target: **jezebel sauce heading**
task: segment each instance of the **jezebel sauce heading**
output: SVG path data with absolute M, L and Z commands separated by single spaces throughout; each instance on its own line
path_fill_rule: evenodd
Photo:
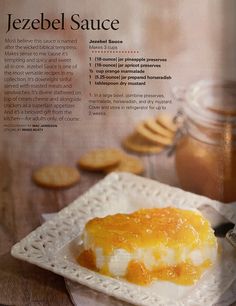
M 10 31 L 17 30 L 49 30 L 47 29 L 56 30 L 65 30 L 66 25 L 65 24 L 65 13 L 60 14 L 59 18 L 52 19 L 46 18 L 45 13 L 40 13 L 40 17 L 35 19 L 25 18 L 18 18 L 12 14 L 8 14 L 8 25 L 6 33 Z M 69 29 L 74 30 L 119 30 L 119 23 L 120 23 L 118 19 L 82 19 L 78 13 L 77 13 L 70 16 L 70 20 Z

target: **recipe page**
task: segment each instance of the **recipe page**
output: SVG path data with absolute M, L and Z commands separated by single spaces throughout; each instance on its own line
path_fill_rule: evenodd
M 148 159 L 145 171 L 147 176 L 172 185 L 181 186 L 185 189 L 227 202 L 235 200 L 235 195 L 224 195 L 226 188 L 221 177 L 206 189 L 189 179 L 194 170 L 189 166 L 191 159 L 186 154 L 177 159 L 176 166 L 174 154 L 177 139 L 174 135 L 179 123 L 195 120 L 204 128 L 205 121 L 209 119 L 212 130 L 215 124 L 210 117 L 216 116 L 208 110 L 216 108 L 217 113 L 227 109 L 234 114 L 234 99 L 226 105 L 227 98 L 221 99 L 223 93 L 216 89 L 216 83 L 234 80 L 235 74 L 234 30 L 233 2 L 213 1 L 198 3 L 191 1 L 158 1 L 145 4 L 141 1 L 109 2 L 71 2 L 67 5 L 60 1 L 44 2 L 36 1 L 32 8 L 28 1 L 7 3 L 3 1 L 1 5 L 4 13 L 1 19 L 1 87 L 1 139 L 5 155 L 10 156 L 14 155 L 19 156 L 19 149 L 23 159 L 32 161 L 32 166 L 36 168 L 46 163 L 67 163 L 68 158 L 76 162 L 80 156 L 92 149 L 111 147 L 125 148 L 134 153 L 144 153 L 144 159 Z M 235 164 L 231 152 L 221 145 L 223 156 L 228 153 L 230 162 L 223 169 L 218 157 L 211 168 L 208 178 L 230 172 Z M 184 110 L 186 104 L 190 105 L 191 118 L 183 119 L 188 111 Z M 183 166 L 187 166 L 185 178 L 181 173 L 174 172 Z M 171 128 L 166 121 L 174 119 L 176 126 Z M 195 126 L 188 133 L 198 138 Z M 201 140 L 205 142 L 220 141 L 213 139 L 204 139 L 204 134 Z M 157 123 L 167 129 L 166 133 L 155 124 Z M 157 117 L 164 114 L 164 123 Z M 199 176 L 197 180 L 201 182 L 203 178 Z M 186 132 L 183 127 L 180 134 Z M 216 186 L 217 191 L 212 190 Z
M 227 203 L 230 213 L 235 214 L 236 150 L 235 146 L 236 114 L 235 2 L 231 1 L 157 0 L 144 1 L 138 0 L 68 1 L 57 0 L 47 1 L 14 0 L 10 1 L 2 0 L 0 4 L 1 13 L 0 26 L 1 49 L 0 62 L 1 89 L 0 94 L 0 169 L 1 174 L 0 215 L 3 227 L 0 231 L 3 247 L 0 254 L 40 225 L 41 214 L 58 212 L 110 173 L 126 172 L 142 176 L 221 203 Z M 234 221 L 226 219 L 225 223 L 230 223 L 233 229 Z M 121 200 L 120 211 L 124 207 Z M 143 209 L 149 205 L 143 203 Z

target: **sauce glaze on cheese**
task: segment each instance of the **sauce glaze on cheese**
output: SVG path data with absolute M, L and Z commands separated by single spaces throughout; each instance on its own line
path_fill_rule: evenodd
M 86 224 L 84 232 L 84 246 L 85 250 L 80 254 L 78 260 L 81 265 L 104 274 L 115 277 L 120 276 L 131 282 L 141 285 L 147 285 L 156 279 L 169 281 L 184 285 L 190 285 L 195 283 L 206 269 L 211 266 L 216 257 L 217 251 L 217 242 L 212 229 L 208 221 L 197 211 L 186 210 L 170 207 L 162 208 L 142 209 L 130 214 L 118 214 L 109 216 L 102 218 L 95 218 L 91 220 Z M 119 266 L 119 259 L 121 263 Z

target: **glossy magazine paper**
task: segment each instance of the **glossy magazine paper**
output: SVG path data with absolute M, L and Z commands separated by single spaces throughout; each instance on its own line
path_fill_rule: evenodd
M 36 303 L 67 306 L 71 304 L 68 292 L 74 305 L 123 305 L 127 303 L 142 305 L 192 305 L 198 300 L 205 305 L 229 305 L 236 302 L 234 275 L 235 260 L 236 168 L 236 150 L 235 7 L 234 1 L 141 1 L 71 1 L 67 3 L 59 0 L 45 1 L 4 1 L 0 2 L 1 73 L 0 110 L 0 171 L 1 175 L 0 208 L 0 253 L 1 285 L 0 304 L 29 305 Z M 41 226 L 42 215 L 56 213 L 55 217 Z M 66 286 L 58 274 L 66 279 Z

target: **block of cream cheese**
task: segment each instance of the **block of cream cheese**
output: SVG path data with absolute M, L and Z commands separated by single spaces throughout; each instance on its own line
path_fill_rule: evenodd
M 160 208 L 142 209 L 130 214 L 120 214 L 110 215 L 103 218 L 95 218 L 87 222 L 83 234 L 83 250 L 78 258 L 78 262 L 83 266 L 103 274 L 114 277 L 123 278 L 130 282 L 142 285 L 147 285 L 156 280 L 170 281 L 182 285 L 193 285 L 210 266 L 215 262 L 217 255 L 217 240 L 208 220 L 198 211 L 180 209 L 172 207 Z

